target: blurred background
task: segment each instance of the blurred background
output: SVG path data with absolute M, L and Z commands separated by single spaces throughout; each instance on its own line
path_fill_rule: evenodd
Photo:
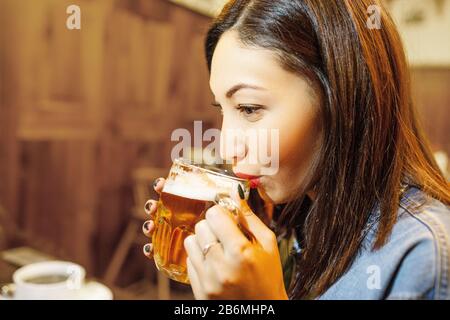
M 115 299 L 130 299 L 193 298 L 190 288 L 170 281 L 158 275 L 153 262 L 143 257 L 142 246 L 147 240 L 141 234 L 141 226 L 145 218 L 143 206 L 148 197 L 157 197 L 152 193 L 151 182 L 157 177 L 166 175 L 171 163 L 170 152 L 175 143 L 170 140 L 171 132 L 178 127 L 193 131 L 193 120 L 203 120 L 203 130 L 220 127 L 220 116 L 210 105 L 212 98 L 203 50 L 204 36 L 212 17 L 225 1 L 199 0 L 0 0 L 0 284 L 11 282 L 11 275 L 19 266 L 35 261 L 53 258 L 74 261 L 86 268 L 88 276 L 105 284 L 112 289 Z M 400 29 L 411 66 L 414 99 L 437 159 L 444 170 L 448 170 L 447 157 L 450 152 L 450 0 L 391 0 L 386 2 Z M 81 7 L 81 30 L 66 29 L 67 7 L 73 3 Z

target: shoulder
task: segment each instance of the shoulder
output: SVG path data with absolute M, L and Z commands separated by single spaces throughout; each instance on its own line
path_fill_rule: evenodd
M 441 233 L 442 236 L 450 231 L 450 207 L 428 195 L 418 188 L 412 187 L 405 192 L 400 201 L 399 215 L 398 222 L 403 223 L 410 221 L 413 221 L 423 228 L 425 228 L 431 235 L 435 235 Z
M 386 244 L 378 250 L 372 250 L 372 245 L 375 237 L 376 225 L 371 228 L 359 253 L 346 273 L 340 277 L 319 299 L 450 299 L 450 290 L 449 286 L 450 274 L 450 208 L 439 201 L 430 197 L 417 188 L 409 188 L 403 195 L 398 210 L 398 219 Z
M 450 266 L 450 207 L 424 193 L 419 189 L 413 187 L 407 190 L 401 200 L 398 215 L 398 219 L 384 253 L 394 253 L 397 259 L 398 267 L 391 281 L 389 290 L 386 294 L 386 298 L 415 298 L 446 299 L 450 298 L 449 278 Z

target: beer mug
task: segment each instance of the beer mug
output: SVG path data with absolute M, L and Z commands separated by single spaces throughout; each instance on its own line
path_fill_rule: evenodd
M 223 206 L 235 215 L 237 222 L 239 213 L 238 205 L 232 200 L 232 192 L 236 192 L 240 184 L 241 188 L 240 193 L 244 195 L 244 200 L 248 199 L 250 190 L 248 181 L 230 175 L 226 170 L 211 166 L 195 164 L 187 159 L 178 158 L 174 161 L 161 193 L 154 219 L 155 227 L 152 239 L 154 260 L 158 269 L 173 280 L 188 284 L 189 282 L 186 263 L 187 254 L 184 248 L 184 241 L 187 236 L 193 234 L 196 223 L 205 218 L 206 211 L 215 204 Z M 237 223 L 243 232 L 251 240 L 251 233 Z

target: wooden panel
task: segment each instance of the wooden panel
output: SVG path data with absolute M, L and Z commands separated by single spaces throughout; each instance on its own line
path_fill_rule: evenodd
M 152 14 L 147 10 L 139 11 L 133 1 L 119 1 L 106 19 L 115 23 L 105 25 L 104 92 L 104 104 L 107 109 L 104 120 L 105 126 L 99 140 L 98 168 L 102 168 L 99 179 L 99 201 L 95 251 L 98 256 L 98 270 L 104 270 L 125 227 L 132 205 L 132 186 L 131 173 L 134 168 L 146 166 L 166 168 L 170 168 L 171 133 L 174 129 L 185 126 L 192 127 L 192 120 L 207 119 L 214 117 L 218 120 L 215 112 L 209 108 L 193 117 L 192 111 L 211 99 L 208 85 L 206 64 L 203 58 L 203 48 L 200 40 L 209 20 L 163 1 L 154 1 Z M 200 76 L 207 80 L 199 84 L 198 80 Z M 194 58 L 196 69 L 190 69 Z
M 21 75 L 24 81 L 23 93 L 24 103 L 20 106 L 21 116 L 18 135 L 23 139 L 48 139 L 55 138 L 59 139 L 70 138 L 92 139 L 98 133 L 100 116 L 101 67 L 103 19 L 106 6 L 100 2 L 92 3 L 80 0 L 79 4 L 82 8 L 82 30 L 68 30 L 65 26 L 67 17 L 66 9 L 72 2 L 68 0 L 57 1 L 53 0 L 41 1 L 26 0 L 14 2 L 13 14 L 22 18 L 17 19 L 12 29 L 16 28 L 19 23 L 22 30 L 17 41 L 22 65 Z
M 109 18 L 117 22 L 108 26 L 106 32 L 106 51 L 112 53 L 106 56 L 105 80 L 105 90 L 110 94 L 105 94 L 106 103 L 110 108 L 112 118 L 108 119 L 108 123 L 118 130 L 117 134 L 132 139 L 161 139 L 164 127 L 164 121 L 157 121 L 158 118 L 164 119 L 163 115 L 167 110 L 165 99 L 168 89 L 168 79 L 174 30 L 167 24 L 142 20 L 132 15 L 127 11 L 115 10 Z
M 177 33 L 175 41 L 176 45 L 172 61 L 170 95 L 168 100 L 175 110 L 183 111 L 178 113 L 181 120 L 189 118 L 194 120 L 207 119 L 213 116 L 213 111 L 206 107 L 210 105 L 212 98 L 209 88 L 209 78 L 206 71 L 206 62 L 203 51 L 203 39 L 206 32 L 206 25 L 200 25 L 187 10 L 180 7 L 175 7 L 172 14 L 171 21 L 173 25 L 177 27 Z M 202 96 L 199 100 L 199 94 Z M 201 83 L 199 87 L 199 80 Z
M 17 187 L 19 170 L 18 155 L 18 143 L 16 134 L 18 125 L 19 113 L 17 106 L 23 104 L 23 96 L 22 91 L 24 79 L 21 75 L 23 69 L 19 58 L 22 54 L 19 49 L 20 45 L 15 39 L 19 38 L 23 32 L 23 28 L 15 22 L 15 10 L 14 6 L 15 2 L 11 0 L 0 1 L 0 202 L 7 212 L 11 221 L 15 221 L 17 217 L 17 204 L 18 200 Z
M 194 119 L 209 119 L 213 111 L 205 112 L 205 108 L 212 100 L 208 85 L 208 76 L 203 53 L 203 39 L 206 28 L 206 19 L 200 24 L 196 15 L 192 15 L 189 11 L 176 7 L 172 7 L 166 21 L 160 19 L 156 21 L 147 20 L 120 7 L 114 10 L 108 20 L 116 22 L 107 26 L 106 35 L 106 51 L 111 53 L 106 58 L 106 68 L 107 104 L 113 108 L 115 117 L 109 120 L 110 125 L 120 132 L 119 134 L 131 139 L 169 139 L 171 131 L 179 126 L 179 119 L 184 120 L 188 117 Z M 172 5 L 162 2 L 161 7 Z
M 450 68 L 414 68 L 412 71 L 412 78 L 413 96 L 419 112 L 421 120 L 432 144 L 435 151 L 440 150 L 445 150 L 450 157 L 450 128 L 449 124 L 450 114 L 450 92 L 449 88 L 450 78 Z
M 102 275 L 125 227 L 133 206 L 132 173 L 134 169 L 145 166 L 169 168 L 171 162 L 170 153 L 173 144 L 170 140 L 171 131 L 182 126 L 191 130 L 193 120 L 205 120 L 205 129 L 218 126 L 220 118 L 216 110 L 208 107 L 212 98 L 208 84 L 208 76 L 203 51 L 203 39 L 209 19 L 163 0 L 130 0 L 102 1 L 80 0 L 82 22 L 80 30 L 67 30 L 65 26 L 66 8 L 73 1 L 65 0 L 1 0 L 0 5 L 0 33 L 2 41 L 0 60 L 0 200 L 8 209 L 11 220 L 26 233 L 30 245 L 59 257 L 76 261 L 83 264 L 91 274 Z M 146 267 L 141 258 L 132 269 L 135 273 Z
M 65 141 L 55 142 L 49 141 L 37 142 L 21 142 L 21 166 L 22 172 L 19 189 L 20 201 L 20 228 L 25 231 L 32 244 L 41 246 L 56 256 L 71 258 L 91 269 L 93 261 L 92 250 L 93 233 L 95 229 L 96 196 L 97 196 L 95 157 L 95 144 L 91 142 L 77 141 Z

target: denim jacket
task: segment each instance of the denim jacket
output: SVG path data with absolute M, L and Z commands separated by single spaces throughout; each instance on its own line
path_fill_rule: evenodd
M 317 298 L 326 300 L 335 299 L 450 299 L 450 207 L 427 195 L 416 187 L 409 187 L 403 194 L 401 198 L 398 213 L 398 219 L 386 244 L 378 250 L 372 252 L 371 248 L 376 236 L 376 228 L 371 229 L 366 236 L 365 242 L 351 266 L 327 291 Z M 302 270 L 295 270 L 294 255 L 302 253 L 294 237 L 288 241 L 279 241 L 286 287 L 293 281 L 292 275 Z M 289 255 L 284 254 L 289 247 Z

